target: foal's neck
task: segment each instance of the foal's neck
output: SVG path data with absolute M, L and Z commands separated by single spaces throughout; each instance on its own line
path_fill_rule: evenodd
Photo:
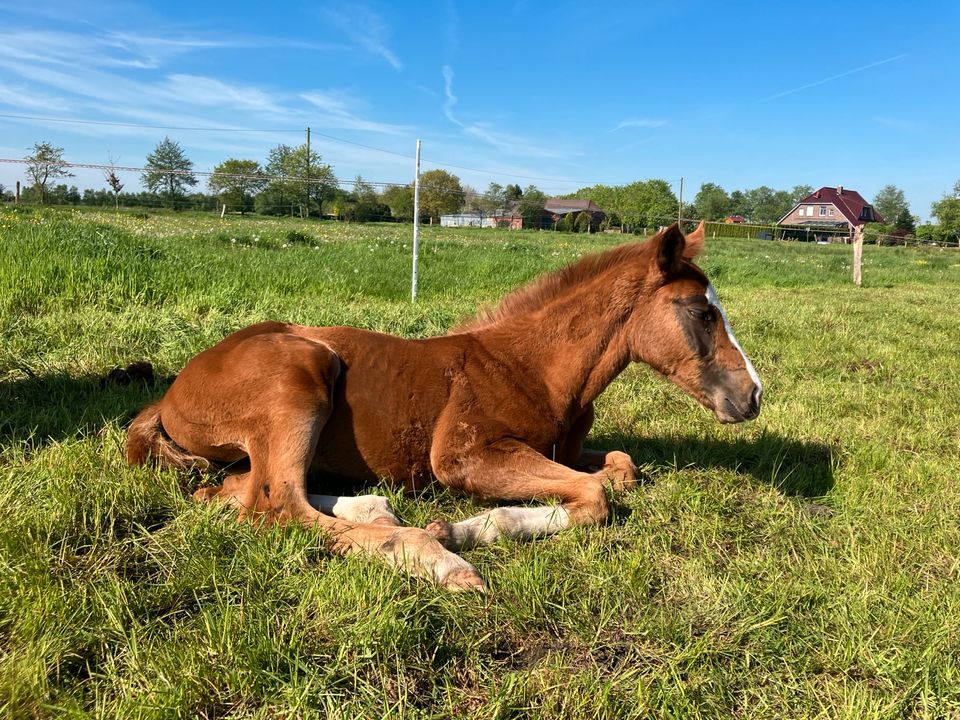
M 635 296 L 629 302 L 617 297 L 617 285 L 599 277 L 520 315 L 503 319 L 479 331 L 478 335 L 500 338 L 499 351 L 516 358 L 544 378 L 553 408 L 562 413 L 578 410 L 590 404 L 630 362 L 629 347 L 624 327 L 629 316 L 636 308 Z

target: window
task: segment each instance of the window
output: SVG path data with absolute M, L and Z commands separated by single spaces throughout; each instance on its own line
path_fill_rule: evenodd
M 828 213 L 830 217 L 834 216 L 834 207 L 831 206 L 829 209 Z
M 806 209 L 805 206 L 801 206 L 798 212 L 798 216 L 803 217 L 805 214 Z
M 826 207 L 825 205 L 821 205 L 820 207 L 819 205 L 819 215 L 822 216 L 826 216 Z

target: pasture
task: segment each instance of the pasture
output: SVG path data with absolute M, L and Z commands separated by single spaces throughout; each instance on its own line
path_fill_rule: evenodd
M 0 210 L 0 709 L 11 717 L 105 717 L 304 718 L 951 717 L 960 714 L 960 336 L 960 252 L 935 248 L 866 248 L 862 289 L 850 283 L 850 247 L 711 238 L 699 263 L 715 284 L 734 329 L 766 385 L 761 417 L 743 426 L 721 426 L 699 405 L 643 367 L 630 367 L 601 397 L 590 447 L 629 451 L 644 477 L 637 489 L 616 499 L 613 521 L 534 542 L 506 542 L 464 553 L 488 582 L 488 594 L 451 594 L 362 557 L 334 557 L 320 536 L 299 528 L 259 530 L 224 508 L 195 504 L 187 495 L 201 480 L 173 472 L 126 466 L 123 455 L 124 425 L 192 355 L 239 327 L 264 319 L 356 326 L 408 336 L 436 335 L 531 277 L 627 238 L 546 233 L 424 228 L 418 304 L 409 303 L 410 227 L 311 223 L 287 219 Z M 381 485 L 399 516 L 409 525 L 469 517 L 483 508 L 449 492 L 404 498 Z M 103 384 L 107 371 L 135 360 L 150 360 L 159 378 L 156 386 Z

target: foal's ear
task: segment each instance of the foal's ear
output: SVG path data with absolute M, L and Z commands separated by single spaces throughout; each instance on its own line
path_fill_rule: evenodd
M 654 246 L 657 264 L 661 272 L 666 275 L 674 273 L 682 267 L 685 256 L 686 240 L 677 223 L 674 223 L 651 239 Z
M 700 255 L 703 250 L 705 242 L 705 222 L 701 221 L 697 228 L 693 231 L 685 236 L 685 248 L 683 254 L 684 258 L 690 260 Z

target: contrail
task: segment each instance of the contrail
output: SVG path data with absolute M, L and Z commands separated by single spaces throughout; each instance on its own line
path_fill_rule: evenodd
M 835 80 L 904 58 L 908 54 L 904 53 L 843 72 L 820 80 L 778 93 L 765 99 L 769 101 L 783 97 L 803 90 L 821 85 Z

